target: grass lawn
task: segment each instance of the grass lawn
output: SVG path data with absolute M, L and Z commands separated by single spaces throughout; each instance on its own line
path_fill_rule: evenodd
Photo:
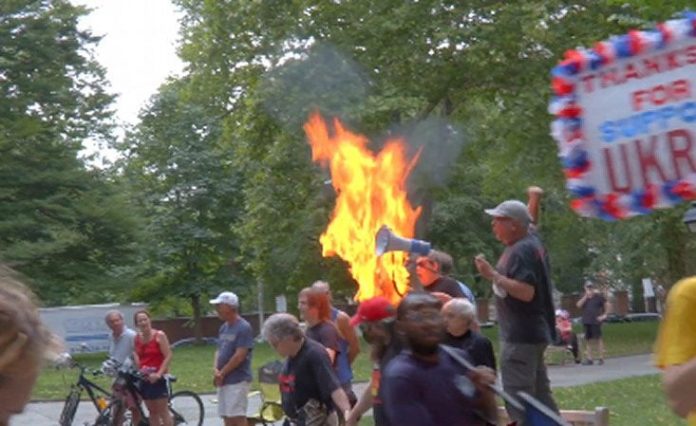
M 559 406 L 566 409 L 593 410 L 598 406 L 608 407 L 610 412 L 609 425 L 614 426 L 654 425 L 675 426 L 686 426 L 686 421 L 673 414 L 668 408 L 663 396 L 659 375 L 651 375 L 580 386 L 554 389 L 554 396 Z M 371 416 L 361 419 L 360 426 L 370 426 L 375 425 Z
M 621 323 L 613 323 L 605 324 L 602 329 L 606 352 L 606 357 L 611 357 L 631 355 L 648 353 L 652 352 L 654 343 L 657 333 L 659 323 L 655 321 L 645 321 L 643 322 Z M 480 331 L 493 342 L 494 350 L 497 356 L 499 352 L 498 337 L 498 327 L 485 328 Z M 577 333 L 583 333 L 582 326 L 575 325 L 573 330 Z M 581 352 L 584 348 L 580 348 Z
M 202 393 L 213 392 L 212 377 L 212 360 L 215 348 L 209 345 L 180 347 L 175 349 L 171 370 L 179 379 L 174 389 L 187 389 Z M 608 356 L 619 356 L 651 352 L 658 326 L 658 322 L 608 323 L 603 329 Z M 70 384 L 76 380 L 76 370 L 46 368 L 42 373 L 33 392 L 33 400 L 61 400 L 67 395 Z M 362 340 L 362 351 L 354 365 L 355 381 L 368 381 L 371 369 L 371 363 L 368 358 L 369 346 Z M 260 366 L 277 358 L 275 353 L 267 343 L 259 343 L 254 347 L 252 368 L 255 374 Z M 74 357 L 81 363 L 96 368 L 105 358 L 105 354 L 81 354 Z M 484 328 L 482 332 L 492 340 L 495 349 L 498 353 L 497 327 Z M 97 377 L 96 382 L 108 386 L 109 379 Z M 660 396 L 659 390 L 655 390 Z
M 686 425 L 686 421 L 671 413 L 664 398 L 659 375 L 650 375 L 608 382 L 596 383 L 588 385 L 554 389 L 554 397 L 561 408 L 592 410 L 600 405 L 609 408 L 610 414 L 609 424 L 613 426 L 656 425 L 675 426 Z

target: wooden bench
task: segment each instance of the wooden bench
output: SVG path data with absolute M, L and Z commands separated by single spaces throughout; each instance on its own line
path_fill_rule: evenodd
M 609 410 L 605 407 L 597 407 L 594 411 L 586 410 L 560 410 L 561 417 L 573 426 L 609 426 Z M 504 407 L 498 407 L 498 426 L 504 426 L 510 423 L 510 420 Z

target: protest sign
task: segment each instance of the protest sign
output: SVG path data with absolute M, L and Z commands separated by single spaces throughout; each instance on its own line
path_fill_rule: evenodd
M 567 181 L 567 186 L 573 197 L 571 207 L 581 215 L 612 220 L 648 213 L 655 208 L 671 207 L 685 200 L 696 199 L 696 13 L 686 13 L 685 18 L 664 22 L 651 31 L 634 31 L 598 43 L 591 49 L 579 49 L 566 52 L 565 59 L 552 70 L 552 84 L 555 95 L 548 109 L 557 116 L 552 125 L 552 134 L 556 140 Z

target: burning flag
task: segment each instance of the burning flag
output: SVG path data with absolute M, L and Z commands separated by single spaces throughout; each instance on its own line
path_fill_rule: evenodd
M 337 194 L 336 204 L 331 222 L 320 238 L 323 257 L 337 255 L 350 264 L 350 273 L 359 285 L 355 299 L 359 302 L 381 294 L 396 304 L 408 289 L 409 273 L 404 265 L 409 253 L 395 251 L 378 258 L 375 253 L 375 236 L 381 225 L 386 225 L 398 235 L 409 238 L 413 237 L 416 221 L 422 209 L 412 207 L 407 198 L 406 181 L 418 157 L 407 160 L 405 142 L 400 139 L 389 140 L 381 151 L 376 154 L 367 149 L 368 140 L 364 136 L 353 133 L 346 129 L 338 119 L 334 119 L 330 129 L 319 113 L 311 115 L 304 128 L 311 146 L 312 160 L 330 168 L 332 184 Z

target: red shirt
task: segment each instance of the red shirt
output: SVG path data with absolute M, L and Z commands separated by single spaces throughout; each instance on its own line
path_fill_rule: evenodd
M 571 336 L 572 329 L 572 325 L 569 319 L 562 318 L 556 317 L 556 326 L 559 330 L 563 341 L 569 341 Z
M 153 330 L 152 338 L 148 342 L 144 343 L 141 339 L 140 334 L 136 335 L 135 342 L 135 351 L 139 359 L 141 369 L 145 369 L 158 371 L 164 361 L 164 355 L 160 349 L 157 337 L 159 330 Z

